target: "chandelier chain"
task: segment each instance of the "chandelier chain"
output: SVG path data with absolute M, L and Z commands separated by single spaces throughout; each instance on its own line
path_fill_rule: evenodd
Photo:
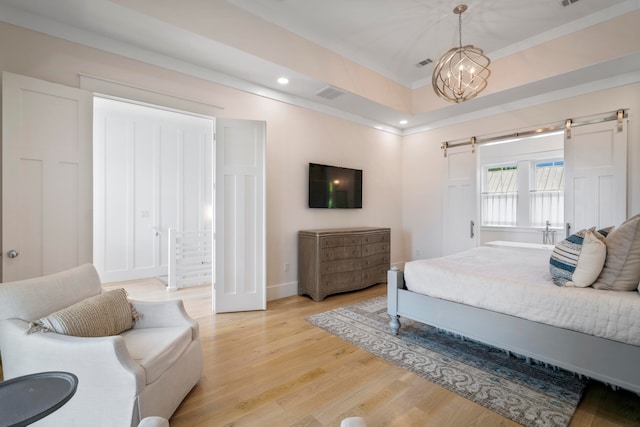
M 462 27 L 461 23 L 462 19 L 462 13 L 460 13 L 458 14 L 459 20 L 459 47 L 462 48 Z

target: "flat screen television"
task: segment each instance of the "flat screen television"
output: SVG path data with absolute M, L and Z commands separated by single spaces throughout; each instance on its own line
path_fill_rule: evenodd
M 309 181 L 308 204 L 309 208 L 362 208 L 362 178 L 363 174 L 362 170 L 325 165 L 313 163 L 309 163 Z

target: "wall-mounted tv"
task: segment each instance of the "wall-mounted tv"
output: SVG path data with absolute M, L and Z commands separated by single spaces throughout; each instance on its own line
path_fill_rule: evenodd
M 362 178 L 363 174 L 362 170 L 325 165 L 313 163 L 309 163 L 309 183 L 308 204 L 309 208 L 362 208 Z

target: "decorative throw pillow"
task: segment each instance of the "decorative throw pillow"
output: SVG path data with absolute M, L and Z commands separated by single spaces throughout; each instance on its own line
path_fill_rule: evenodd
M 604 242 L 604 238 L 599 233 L 594 231 L 595 228 L 580 231 L 555 245 L 550 260 L 550 272 L 553 278 L 554 283 L 559 286 L 580 287 L 586 287 L 591 285 L 598 277 L 604 264 L 606 256 L 606 246 Z
M 73 305 L 32 322 L 27 333 L 42 331 L 82 337 L 96 337 L 116 335 L 133 327 L 135 320 L 137 316 L 133 307 L 128 300 L 126 291 L 122 289 L 116 289 L 83 300 Z
M 607 254 L 605 263 L 601 273 L 593 287 L 597 289 L 624 291 L 631 291 L 636 290 L 640 281 L 640 213 L 626 221 L 607 235 L 605 241 L 607 248 Z
M 608 234 L 612 232 L 615 228 L 614 226 L 610 226 L 602 229 L 597 230 L 597 232 L 606 238 L 608 235 Z

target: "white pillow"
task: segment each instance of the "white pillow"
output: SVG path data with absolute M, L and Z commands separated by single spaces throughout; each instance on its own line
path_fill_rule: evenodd
M 553 278 L 554 283 L 559 286 L 576 287 L 589 287 L 599 276 L 606 259 L 606 247 L 603 236 L 595 231 L 595 226 L 594 228 L 582 230 L 570 236 L 566 239 L 556 244 L 550 259 L 550 272 Z

